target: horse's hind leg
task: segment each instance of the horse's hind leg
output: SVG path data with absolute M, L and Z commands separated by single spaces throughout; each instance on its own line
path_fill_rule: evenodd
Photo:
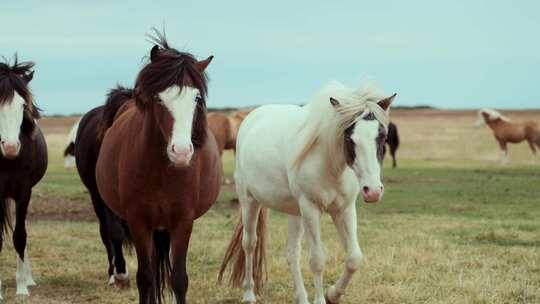
M 123 243 L 126 238 L 122 222 L 120 218 L 115 215 L 112 211 L 105 207 L 107 217 L 108 235 L 111 241 L 113 260 L 112 258 L 112 263 L 114 266 L 113 284 L 119 288 L 125 288 L 129 287 L 129 275 L 125 260 L 123 253 Z
M 255 284 L 253 274 L 253 263 L 254 255 L 257 239 L 256 229 L 261 208 L 261 204 L 256 201 L 247 193 L 239 194 L 242 213 L 243 230 L 242 245 L 245 255 L 245 274 L 243 283 L 244 295 L 243 293 L 242 303 L 256 303 L 256 297 L 254 291 Z
M 108 265 L 108 275 L 109 279 L 108 284 L 112 286 L 115 282 L 114 277 L 113 250 L 111 240 L 109 236 L 109 229 L 107 225 L 107 214 L 105 202 L 100 198 L 99 194 L 95 194 L 91 192 L 91 198 L 94 209 L 99 222 L 99 228 L 101 240 L 105 247 L 107 253 Z
M 190 236 L 192 231 L 193 224 L 192 220 L 187 222 L 180 222 L 171 234 L 171 261 L 172 265 L 171 282 L 173 292 L 176 300 L 175 304 L 186 304 L 186 295 L 188 288 L 188 278 L 186 266 L 186 260 Z
M 288 216 L 288 233 L 287 246 L 286 250 L 289 269 L 292 275 L 295 292 L 295 304 L 309 304 L 308 297 L 302 276 L 300 267 L 301 247 L 301 243 L 304 231 L 304 228 L 300 217 L 296 216 Z
M 332 213 L 332 218 L 337 230 L 346 253 L 345 269 L 341 276 L 335 284 L 330 287 L 326 295 L 327 299 L 327 303 L 338 303 L 345 292 L 346 288 L 350 281 L 353 275 L 359 269 L 362 258 L 362 253 L 359 246 L 357 238 L 357 220 L 356 207 L 353 202 L 348 208 L 336 214 Z
M 31 189 L 24 190 L 16 197 L 16 222 L 13 234 L 13 242 L 17 255 L 17 261 L 16 284 L 17 286 L 16 295 L 29 295 L 28 286 L 35 286 L 36 284 L 32 276 L 30 264 L 28 256 L 25 252 L 27 240 L 26 224 L 26 217 L 31 194 Z

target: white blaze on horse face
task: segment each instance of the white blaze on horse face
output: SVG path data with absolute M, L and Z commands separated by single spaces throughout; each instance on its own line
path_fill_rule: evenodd
M 365 202 L 376 202 L 381 199 L 383 192 L 383 186 L 381 180 L 381 171 L 380 164 L 377 157 L 377 145 L 376 140 L 379 134 L 379 122 L 376 120 L 365 120 L 361 119 L 357 121 L 351 138 L 355 144 L 355 152 L 356 156 L 352 167 L 358 178 L 362 194 Z
M 20 144 L 19 137 L 21 126 L 23 121 L 24 107 L 25 102 L 23 98 L 15 92 L 14 97 L 11 102 L 7 102 L 1 105 L 0 106 L 0 141 L 1 139 L 0 147 L 1 151 L 4 156 L 9 158 L 17 156 L 20 150 Z
M 182 167 L 188 165 L 194 152 L 192 141 L 191 142 L 193 121 L 197 104 L 197 99 L 201 97 L 198 89 L 191 87 L 184 87 L 180 92 L 180 87 L 175 85 L 160 93 L 159 96 L 163 104 L 169 111 L 174 119 L 171 137 L 167 146 L 167 154 L 171 162 L 176 166 Z

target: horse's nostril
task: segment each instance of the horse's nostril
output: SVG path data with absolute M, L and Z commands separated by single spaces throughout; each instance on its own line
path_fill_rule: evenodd
M 365 186 L 363 188 L 363 192 L 367 194 L 369 191 L 369 187 Z

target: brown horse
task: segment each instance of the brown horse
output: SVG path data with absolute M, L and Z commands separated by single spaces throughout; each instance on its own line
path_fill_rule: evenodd
M 535 145 L 540 148 L 540 130 L 537 123 L 533 121 L 514 122 L 497 111 L 490 109 L 481 109 L 478 113 L 478 119 L 475 124 L 475 127 L 479 127 L 486 123 L 492 130 L 501 148 L 501 160 L 503 163 L 508 161 L 507 143 L 519 143 L 525 140 L 528 142 L 533 155 L 536 155 L 536 150 Z
M 244 119 L 252 110 L 247 110 L 245 111 L 238 111 L 234 112 L 229 115 L 222 112 L 214 112 L 208 114 L 208 121 L 209 127 L 215 136 L 217 141 L 220 154 L 221 156 L 224 150 L 236 150 L 236 141 L 240 125 Z
M 186 266 L 187 251 L 194 220 L 203 215 L 217 199 L 221 178 L 221 164 L 214 136 L 207 129 L 206 112 L 207 78 L 204 71 L 213 57 L 198 62 L 191 54 L 180 52 L 168 45 L 164 35 L 156 31 L 155 36 L 150 38 L 157 44 L 151 49 L 150 62 L 139 72 L 134 89 L 134 99 L 119 109 L 112 124 L 105 133 L 96 169 L 96 176 L 99 192 L 110 209 L 128 223 L 138 260 L 137 284 L 139 291 L 139 303 L 162 303 L 165 286 L 170 285 L 177 303 L 184 303 L 188 285 Z

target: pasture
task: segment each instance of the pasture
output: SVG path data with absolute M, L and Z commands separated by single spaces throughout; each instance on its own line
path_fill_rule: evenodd
M 343 303 L 540 303 L 540 156 L 532 160 L 526 143 L 509 146 L 509 165 L 500 165 L 498 146 L 487 127 L 473 129 L 475 111 L 397 110 L 390 115 L 400 130 L 401 146 L 398 152 L 398 169 L 391 169 L 389 160 L 385 161 L 384 177 L 386 192 L 382 202 L 370 205 L 359 202 L 359 234 L 365 261 L 348 289 Z M 62 151 L 69 130 L 76 117 L 62 118 L 43 118 L 40 123 L 48 141 L 50 162 L 47 175 L 34 191 L 28 225 L 28 251 L 38 287 L 32 288 L 30 298 L 15 298 L 15 253 L 9 241 L 0 256 L 0 276 L 2 280 L 5 303 L 136 303 L 138 298 L 135 281 L 137 263 L 134 252 L 127 260 L 132 281 L 130 290 L 118 290 L 107 286 L 105 251 L 99 238 L 97 222 L 86 192 L 75 172 L 63 169 Z M 216 278 L 223 255 L 237 221 L 234 186 L 223 186 L 219 201 L 209 212 L 196 222 L 191 240 L 188 264 L 190 279 L 188 303 L 239 303 L 240 291 L 216 285 Z M 269 225 L 270 239 L 268 246 L 268 283 L 260 297 L 261 303 L 291 303 L 293 294 L 284 251 L 287 226 L 285 216 L 271 212 Z M 326 216 L 323 221 L 323 240 L 327 253 L 325 285 L 329 286 L 340 275 L 343 255 L 331 219 Z M 540 111 L 506 112 L 509 117 L 540 119 Z M 312 281 L 304 249 L 303 271 L 308 291 L 312 297 Z M 230 176 L 234 168 L 232 152 L 224 155 L 225 173 Z

